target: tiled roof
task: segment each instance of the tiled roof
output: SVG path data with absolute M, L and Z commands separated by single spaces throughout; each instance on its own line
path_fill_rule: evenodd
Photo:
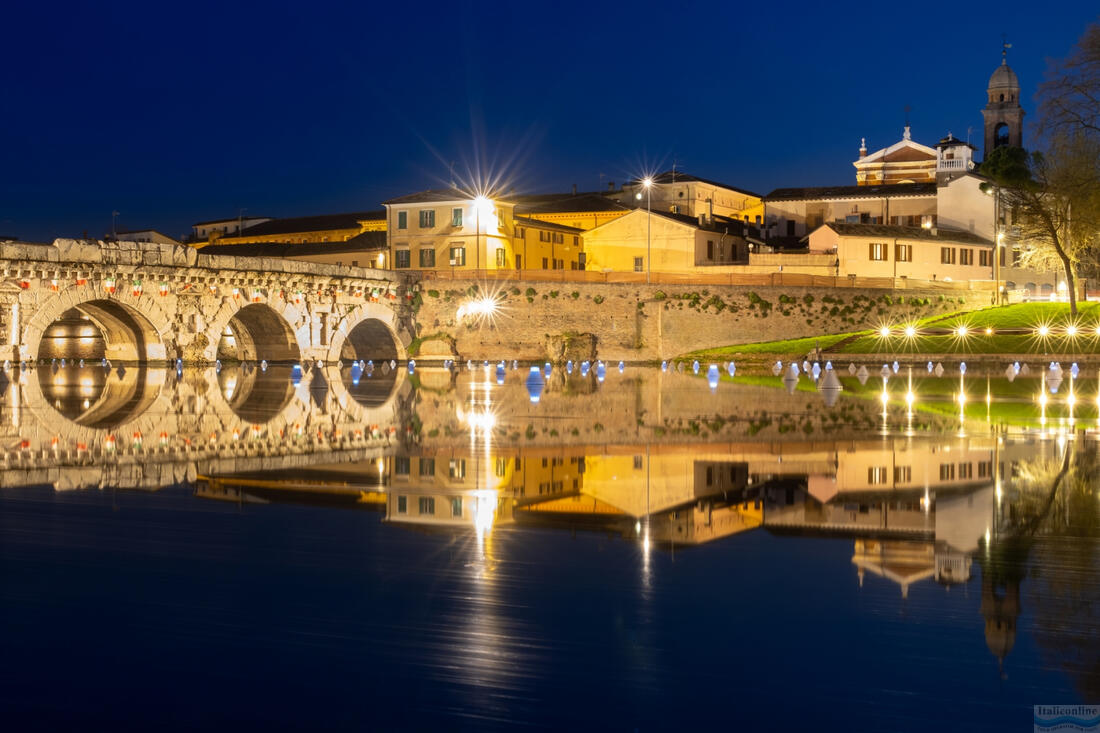
M 517 213 L 529 214 L 547 214 L 580 212 L 585 213 L 629 210 L 630 208 L 599 193 L 584 193 L 576 195 L 566 194 L 559 194 L 537 202 L 524 201 L 520 196 L 516 209 Z
M 386 231 L 367 231 L 341 242 L 313 242 L 305 243 L 263 242 L 221 245 L 215 244 L 200 248 L 200 254 L 243 256 L 248 257 L 272 257 L 309 256 L 321 254 L 351 254 L 361 252 L 375 252 L 386 248 Z
M 838 234 L 844 236 L 869 236 L 893 238 L 918 239 L 991 246 L 993 242 L 970 232 L 941 228 L 928 229 L 920 227 L 913 227 L 890 225 L 834 222 L 821 225 L 830 228 Z
M 830 199 L 845 198 L 874 198 L 920 196 L 935 196 L 937 183 L 933 182 L 907 183 L 860 186 L 855 185 L 800 188 L 785 188 L 775 189 L 764 197 L 764 201 Z
M 382 220 L 386 218 L 385 211 L 380 210 L 288 218 L 274 219 L 247 227 L 241 232 L 240 237 L 265 236 L 302 232 L 323 231 L 342 229 L 358 229 L 360 220 Z M 235 232 L 232 236 L 238 236 Z
M 383 205 L 442 202 L 461 201 L 468 201 L 476 198 L 476 194 L 455 188 L 446 189 L 431 189 L 383 201 Z M 494 198 L 504 199 L 507 197 L 495 197 Z
M 514 217 L 515 224 L 537 228 L 541 228 L 573 234 L 579 234 L 584 232 L 585 230 L 552 222 L 548 222 L 540 220 L 523 217 Z
M 652 214 L 695 227 L 705 231 L 710 231 L 737 236 L 759 236 L 759 230 L 754 226 L 741 220 L 716 215 L 709 219 L 706 223 L 701 225 L 698 217 L 664 211 L 652 210 Z M 643 208 L 637 211 L 645 211 Z

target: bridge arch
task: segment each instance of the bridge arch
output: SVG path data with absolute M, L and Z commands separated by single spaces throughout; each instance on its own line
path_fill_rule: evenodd
M 403 361 L 407 358 L 405 349 L 396 333 L 395 312 L 390 308 L 381 304 L 368 302 L 355 306 L 335 326 L 325 361 L 331 363 L 343 360 L 390 360 Z
M 89 284 L 71 287 L 44 301 L 24 327 L 22 336 L 23 356 L 27 358 L 51 358 L 42 353 L 44 348 L 50 353 L 51 345 L 43 341 L 53 324 L 64 319 L 83 318 L 95 326 L 103 340 L 105 356 L 115 362 L 144 362 L 162 360 L 175 356 L 169 353 L 169 336 L 173 329 L 172 321 L 153 298 L 137 296 L 127 293 L 101 293 Z
M 302 345 L 302 334 L 297 333 L 302 316 L 301 312 L 292 305 L 269 300 L 249 303 L 238 303 L 236 299 L 227 299 L 210 324 L 206 360 L 231 359 L 242 361 L 296 362 L 301 359 Z

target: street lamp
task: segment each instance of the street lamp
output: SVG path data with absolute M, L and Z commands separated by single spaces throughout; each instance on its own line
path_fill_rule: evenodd
M 647 176 L 641 181 L 646 193 L 647 213 L 647 245 L 646 268 L 646 282 L 648 285 L 651 281 L 651 191 L 653 183 L 652 177 Z M 642 192 L 638 192 L 635 197 L 640 200 Z
M 480 237 L 481 233 L 480 226 L 480 216 L 483 208 L 487 214 L 491 211 L 492 205 L 492 201 L 483 195 L 479 195 L 474 199 L 476 238 L 475 236 L 476 264 L 476 269 L 480 270 Z

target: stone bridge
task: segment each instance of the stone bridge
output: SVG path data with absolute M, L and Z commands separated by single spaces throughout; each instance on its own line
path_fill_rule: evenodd
M 20 362 L 64 357 L 67 352 L 58 345 L 73 346 L 94 342 L 96 359 L 132 363 L 182 359 L 188 363 L 214 363 L 218 358 L 277 362 L 403 359 L 414 335 L 410 292 L 397 273 L 267 258 L 245 258 L 202 253 L 192 248 L 158 244 L 57 239 L 53 245 L 0 243 L 0 351 L 5 359 Z

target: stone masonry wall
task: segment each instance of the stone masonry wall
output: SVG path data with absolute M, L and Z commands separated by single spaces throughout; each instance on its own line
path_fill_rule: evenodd
M 491 318 L 458 314 L 458 308 L 479 292 L 476 282 L 455 282 L 422 284 L 416 320 L 417 337 L 411 348 L 419 358 L 504 359 L 584 358 L 585 335 L 593 334 L 598 358 L 615 361 L 663 360 L 697 349 L 729 344 L 814 336 L 840 331 L 862 329 L 939 314 L 989 305 L 989 293 L 965 291 L 872 290 L 840 288 L 776 287 L 553 283 L 492 283 L 484 287 L 499 301 L 499 311 Z M 581 345 L 579 349 L 563 351 L 562 342 Z

